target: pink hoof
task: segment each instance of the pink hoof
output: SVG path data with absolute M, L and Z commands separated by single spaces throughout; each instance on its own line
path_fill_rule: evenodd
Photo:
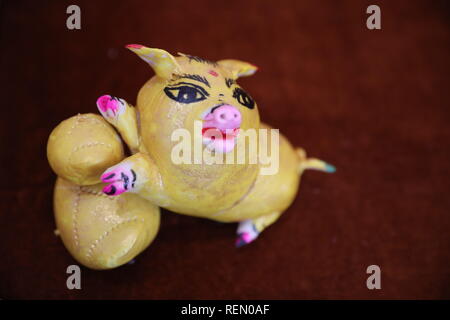
M 104 187 L 102 191 L 106 194 L 112 196 L 116 196 L 121 194 L 127 191 L 123 186 L 123 184 L 119 182 L 118 182 L 111 184 Z
M 252 237 L 250 233 L 248 232 L 244 232 L 237 235 L 239 236 L 236 238 L 235 245 L 238 249 L 239 248 L 250 243 L 254 240 L 256 239 L 256 237 Z
M 101 177 L 101 181 L 109 184 L 104 187 L 102 191 L 106 194 L 110 196 L 114 196 L 122 194 L 122 193 L 134 190 L 137 176 L 134 170 L 129 168 L 125 165 L 120 165 L 117 167 L 106 171 Z
M 125 105 L 122 99 L 117 98 L 109 95 L 103 95 L 97 99 L 97 106 L 101 114 L 106 118 L 114 118 L 124 111 Z

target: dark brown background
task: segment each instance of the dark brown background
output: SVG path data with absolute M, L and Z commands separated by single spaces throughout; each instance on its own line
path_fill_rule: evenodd
M 444 1 L 186 1 L 2 1 L 0 26 L 1 48 L 0 58 L 2 106 L 1 132 L 0 298 L 97 298 L 270 298 L 344 298 L 450 298 L 449 112 L 449 8 Z M 48 165 L 45 153 L 48 134 L 59 122 L 77 113 L 96 112 L 95 101 L 100 94 L 110 93 L 134 103 L 139 88 L 152 74 L 152 70 L 123 46 L 129 43 L 139 43 L 175 52 L 184 52 L 210 59 L 235 58 L 249 61 L 261 67 L 257 75 L 239 81 L 258 101 L 263 119 L 282 131 L 296 145 L 336 165 L 338 170 L 334 176 L 310 171 L 304 175 L 299 195 L 289 210 L 253 244 L 241 249 L 233 248 L 235 226 L 163 212 L 161 231 L 156 240 L 133 264 L 110 271 L 98 272 L 82 268 L 82 290 L 66 290 L 66 266 L 76 263 L 53 234 L 52 191 L 55 178 Z M 367 5 L 377 3 L 382 9 L 382 31 L 369 31 L 365 25 Z M 82 31 L 66 30 L 66 6 L 78 3 L 82 12 Z M 382 290 L 366 289 L 366 267 L 372 264 L 380 265 L 382 272 Z

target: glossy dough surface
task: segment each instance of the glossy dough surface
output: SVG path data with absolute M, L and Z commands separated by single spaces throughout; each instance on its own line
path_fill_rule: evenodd
M 75 259 L 82 264 L 93 269 L 107 269 L 116 267 L 128 262 L 145 249 L 156 236 L 160 223 L 160 216 L 159 207 L 153 205 L 148 201 L 134 194 L 127 193 L 114 197 L 108 196 L 101 192 L 102 185 L 80 186 L 58 177 L 54 192 L 54 211 L 57 229 L 65 246 Z
M 57 175 L 75 183 L 82 185 L 88 185 L 100 183 L 100 176 L 104 169 L 115 164 L 123 159 L 124 155 L 123 145 L 119 136 L 116 132 L 101 116 L 93 114 L 79 114 L 61 122 L 52 132 L 49 138 L 47 146 L 47 155 L 49 163 L 53 170 Z

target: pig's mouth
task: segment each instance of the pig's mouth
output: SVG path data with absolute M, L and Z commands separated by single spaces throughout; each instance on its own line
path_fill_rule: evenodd
M 202 137 L 203 143 L 209 150 L 222 153 L 227 153 L 233 150 L 236 144 L 236 140 L 239 133 L 241 120 L 241 115 L 237 109 L 229 105 L 220 105 L 213 108 L 202 117 L 203 122 L 202 133 Z
M 222 129 L 215 127 L 202 127 L 202 133 L 203 143 L 209 150 L 223 153 L 227 153 L 233 150 L 236 144 L 236 140 L 239 133 L 240 128 L 228 129 Z
M 228 129 L 220 129 L 216 127 L 204 127 L 202 130 L 202 136 L 205 138 L 209 139 L 214 140 L 218 138 L 221 139 L 225 139 L 234 138 L 238 135 L 240 128 Z

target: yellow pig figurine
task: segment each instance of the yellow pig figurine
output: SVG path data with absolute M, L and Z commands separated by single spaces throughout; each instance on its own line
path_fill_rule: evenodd
M 185 54 L 175 57 L 163 50 L 128 44 L 129 49 L 150 65 L 156 74 L 139 90 L 136 108 L 122 99 L 107 95 L 98 98 L 97 105 L 102 117 L 94 114 L 77 115 L 62 122 L 51 133 L 47 147 L 48 161 L 58 177 L 55 187 L 54 207 L 57 232 L 72 255 L 82 264 L 93 269 L 108 269 L 117 267 L 130 261 L 151 243 L 159 229 L 160 207 L 182 214 L 220 221 L 238 223 L 236 245 L 240 247 L 255 240 L 264 229 L 276 221 L 292 202 L 298 190 L 301 175 L 305 169 L 315 169 L 334 173 L 334 167 L 320 160 L 308 157 L 302 148 L 293 148 L 286 138 L 260 120 L 257 104 L 236 82 L 238 78 L 254 74 L 257 69 L 254 65 L 236 60 L 223 60 L 216 62 Z M 122 140 L 126 143 L 131 155 L 126 157 Z

